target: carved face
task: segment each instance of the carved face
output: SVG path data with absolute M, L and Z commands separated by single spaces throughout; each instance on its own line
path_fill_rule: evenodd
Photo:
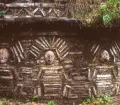
M 101 54 L 101 60 L 104 61 L 109 61 L 110 60 L 110 56 L 108 52 L 109 51 L 104 50 Z
M 53 51 L 47 51 L 45 54 L 45 60 L 46 64 L 50 65 L 53 64 L 55 57 L 55 55 Z
M 8 49 L 4 48 L 3 48 L 1 49 L 0 50 L 0 63 L 6 63 L 7 62 L 9 57 L 9 53 Z

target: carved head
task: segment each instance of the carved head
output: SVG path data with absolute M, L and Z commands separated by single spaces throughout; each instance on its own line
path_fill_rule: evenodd
M 107 50 L 103 50 L 103 52 L 101 54 L 101 61 L 109 61 L 110 60 L 110 56 Z
M 1 48 L 0 51 L 0 63 L 6 63 L 8 61 L 10 53 L 9 55 L 9 53 L 8 49 L 4 48 Z
M 45 60 L 46 64 L 50 65 L 53 64 L 55 57 L 55 55 L 53 51 L 47 51 L 45 54 Z

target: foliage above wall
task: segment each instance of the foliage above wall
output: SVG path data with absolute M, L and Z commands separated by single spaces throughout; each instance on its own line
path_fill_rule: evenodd
M 119 0 L 104 0 L 106 2 L 102 2 L 104 1 L 102 0 L 68 0 L 68 2 L 64 2 L 64 5 L 62 4 L 63 2 L 59 4 L 57 1 L 62 1 L 60 0 L 55 0 L 55 2 L 48 0 L 42 1 L 41 7 L 38 6 L 39 3 L 41 3 L 41 0 L 39 1 L 40 0 L 36 1 L 36 6 L 32 1 L 32 5 L 31 3 L 26 3 L 25 1 L 24 6 L 22 2 L 19 3 L 19 2 L 7 4 L 1 3 L 0 8 L 0 24 L 1 22 L 0 26 L 3 28 L 6 27 L 6 23 L 8 28 L 10 20 L 13 24 L 14 22 L 18 24 L 18 21 L 15 20 L 19 20 L 20 27 L 24 25 L 33 23 L 37 24 L 41 21 L 45 21 L 43 22 L 45 23 L 49 22 L 50 24 L 52 23 L 56 25 L 55 21 L 56 22 L 59 23 L 62 21 L 66 22 L 70 24 L 72 23 L 72 27 L 74 23 L 80 23 L 79 27 L 90 27 L 95 26 L 95 28 L 100 26 L 104 27 L 109 26 L 119 26 L 120 20 L 119 22 L 120 11 L 119 13 L 120 8 L 120 4 Z M 46 6 L 44 6 L 44 3 L 47 2 Z M 51 2 L 50 5 L 47 1 Z M 34 21 L 30 21 L 32 20 L 31 18 L 33 18 Z M 31 4 L 33 8 L 32 10 L 31 8 Z M 27 1 L 30 2 L 31 0 Z M 67 0 L 62 0 L 65 1 Z M 27 17 L 32 17 L 30 18 Z M 10 26 L 11 28 L 11 23 Z M 9 19 L 9 23 L 8 21 Z M 32 26 L 31 24 L 30 26 Z M 21 8 L 23 9 L 20 9 Z
M 73 17 L 80 19 L 81 19 L 81 18 L 86 20 L 87 25 L 88 25 L 92 24 L 96 22 L 96 20 L 99 21 L 101 20 L 104 25 L 106 25 L 111 24 L 114 20 L 119 19 L 120 15 L 120 11 L 119 13 L 120 7 L 120 2 L 117 0 L 107 0 L 106 2 L 102 2 L 100 5 L 99 4 L 97 8 L 92 10 L 91 12 L 85 13 L 81 15 L 80 13 L 75 14 L 75 16 Z
M 103 3 L 100 4 L 100 15 L 102 18 L 104 25 L 105 25 L 113 21 L 114 19 L 119 18 L 120 14 L 119 10 L 120 8 L 120 2 L 117 0 L 108 0 L 107 2 Z

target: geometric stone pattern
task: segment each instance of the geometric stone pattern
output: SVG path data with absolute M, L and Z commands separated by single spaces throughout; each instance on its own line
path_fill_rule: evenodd
M 70 99 L 83 99 L 90 96 L 95 95 L 93 96 L 98 96 L 102 94 L 107 94 L 114 95 L 119 94 L 119 88 L 120 84 L 119 80 L 120 76 L 119 72 L 120 68 L 119 66 L 119 62 L 117 63 L 113 61 L 113 63 L 105 63 L 109 61 L 106 61 L 98 63 L 93 62 L 89 63 L 87 58 L 84 56 L 85 52 L 85 44 L 78 39 L 79 44 L 76 39 L 71 39 L 69 38 L 65 39 L 64 37 L 52 36 L 40 36 L 38 37 L 32 38 L 32 40 L 28 39 L 18 40 L 8 47 L 11 53 L 12 58 L 9 58 L 8 62 L 4 63 L 6 64 L 1 63 L 0 66 L 0 81 L 7 81 L 4 83 L 10 83 L 8 84 L 1 84 L 0 87 L 0 93 L 8 93 L 10 89 L 12 91 L 11 92 L 21 94 L 18 96 L 26 96 L 26 95 L 31 97 L 36 95 L 40 97 L 41 98 L 49 98 L 53 97 L 58 98 L 62 98 L 64 97 Z M 75 46 L 77 47 L 78 45 L 77 51 L 73 50 Z M 76 42 L 78 44 L 76 45 L 75 45 Z
M 0 3 L 1 3 L 0 7 L 3 12 L 5 18 L 9 18 L 11 19 L 19 17 L 19 18 L 22 17 L 28 17 L 26 18 L 33 17 L 68 17 L 70 14 L 72 18 L 74 16 L 74 12 L 80 13 L 89 12 L 94 8 L 95 8 L 103 1 L 101 0 L 95 0 L 91 1 L 91 0 L 86 1 L 82 0 L 52 0 L 54 1 L 48 0 L 12 0 L 11 2 L 8 0 L 3 1 L 1 0 Z
M 5 19 L 6 18 L 10 18 L 13 19 L 11 18 L 24 17 L 28 17 L 26 18 L 33 17 L 66 17 L 66 7 L 64 5 L 60 4 L 57 5 L 57 7 L 55 3 L 13 3 L 11 4 L 6 4 L 6 6 L 5 4 L 6 8 L 2 8 L 5 6 L 4 5 L 3 3 L 3 7 L 1 8 L 4 14 Z

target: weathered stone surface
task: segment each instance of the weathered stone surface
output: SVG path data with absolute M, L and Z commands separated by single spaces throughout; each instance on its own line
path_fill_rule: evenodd
M 15 93 L 20 93 L 22 97 L 23 94 L 30 97 L 37 96 L 42 99 L 43 98 L 47 99 L 58 98 L 73 99 L 77 100 L 81 99 L 81 100 L 85 98 L 93 95 L 98 96 L 101 94 L 105 93 L 105 94 L 109 93 L 110 94 L 115 95 L 120 93 L 119 88 L 119 65 L 117 64 L 113 65 L 115 64 L 113 62 L 109 64 L 102 62 L 99 61 L 99 57 L 98 57 L 100 53 L 97 54 L 95 62 L 91 61 L 94 59 L 93 55 L 89 55 L 88 49 L 92 47 L 86 47 L 87 42 L 89 42 L 89 40 L 88 39 L 84 39 L 80 40 L 77 36 L 75 37 L 71 35 L 71 37 L 65 36 L 55 35 L 57 36 L 51 35 L 46 35 L 42 34 L 41 36 L 39 35 L 31 36 L 31 40 L 27 36 L 20 39 L 16 37 L 16 41 L 9 46 L 8 48 L 12 48 L 11 51 L 11 59 L 9 59 L 9 63 L 10 63 L 15 66 L 13 67 L 0 65 L 0 83 L 2 83 L 2 79 L 4 79 L 4 81 L 10 82 L 10 79 L 14 81 L 14 77 L 10 71 L 16 69 L 17 73 L 18 80 L 16 84 L 15 88 L 6 86 L 2 86 L 0 85 L 1 92 L 6 92 L 7 94 L 10 90 L 14 91 L 14 90 L 18 91 Z M 52 51 L 54 54 L 54 58 L 50 64 L 46 63 L 45 59 L 45 53 L 48 51 Z M 96 48 L 93 48 L 93 53 Z M 87 54 L 86 56 L 85 51 L 86 49 Z M 49 58 L 50 57 L 48 55 L 47 58 Z M 14 85 L 9 84 L 12 86 Z M 97 46 L 99 45 L 94 45 Z

